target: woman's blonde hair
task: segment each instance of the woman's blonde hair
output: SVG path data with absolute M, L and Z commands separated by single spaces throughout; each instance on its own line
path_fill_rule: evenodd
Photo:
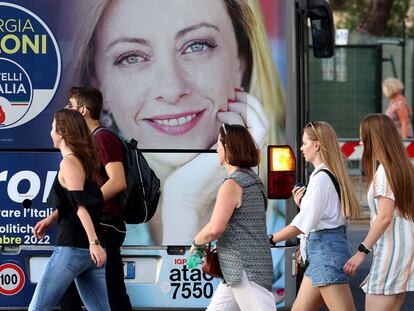
M 345 159 L 341 151 L 336 133 L 329 123 L 322 121 L 316 121 L 308 123 L 305 127 L 304 131 L 311 141 L 319 141 L 320 145 L 320 151 L 321 159 L 332 173 L 336 176 L 340 188 L 341 200 L 341 209 L 344 216 L 348 218 L 353 218 L 357 217 L 360 211 L 358 202 L 352 190 L 350 179 L 345 166 Z
M 285 123 L 285 97 L 280 78 L 272 55 L 266 30 L 263 22 L 263 18 L 259 4 L 257 0 L 223 0 L 226 5 L 234 27 L 239 47 L 239 55 L 245 60 L 247 65 L 245 71 L 249 75 L 244 77 L 243 85 L 247 91 L 258 99 L 263 105 L 266 116 L 270 118 L 270 126 L 264 141 L 268 144 L 273 144 L 280 143 L 284 131 Z M 267 159 L 267 154 L 263 152 L 260 167 L 260 175 L 266 171 Z M 247 43 L 241 40 L 240 32 L 245 32 L 247 36 Z M 248 51 L 252 55 L 243 55 L 243 51 Z M 248 48 L 240 44 L 248 44 Z
M 399 80 L 395 78 L 391 77 L 389 77 L 382 82 L 382 87 L 384 95 L 389 98 L 390 97 L 399 93 L 401 93 L 404 88 L 404 87 L 403 83 Z
M 404 218 L 414 220 L 414 170 L 394 122 L 386 114 L 370 114 L 363 119 L 361 123 L 360 130 L 361 140 L 364 146 L 362 158 L 362 165 L 364 172 L 367 177 L 367 187 L 371 184 L 377 167 L 380 163 L 384 167 L 387 179 L 394 194 L 396 207 Z
M 280 126 L 284 126 L 285 114 L 284 95 L 280 80 L 271 51 L 268 38 L 265 27 L 263 23 L 263 17 L 257 0 L 223 0 L 227 7 L 229 15 L 232 20 L 238 43 L 240 56 L 247 62 L 246 72 L 249 78 L 243 82 L 243 86 L 263 104 L 267 116 L 274 116 L 275 119 L 270 122 L 272 124 L 276 123 Z M 247 36 L 247 42 L 243 42 L 243 36 L 239 34 L 244 32 Z M 251 55 L 245 55 L 246 51 L 251 53 Z

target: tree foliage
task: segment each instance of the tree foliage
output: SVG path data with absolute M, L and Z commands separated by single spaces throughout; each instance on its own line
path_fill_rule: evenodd
M 405 19 L 410 19 L 411 17 L 406 15 L 410 4 L 410 0 L 331 0 L 330 3 L 334 11 L 340 14 L 341 18 L 336 25 L 337 28 L 345 28 L 365 32 L 372 35 L 390 37 L 401 37 L 403 34 L 403 24 Z M 407 34 L 414 36 L 414 30 L 411 23 L 405 23 L 411 27 L 407 29 L 406 28 Z

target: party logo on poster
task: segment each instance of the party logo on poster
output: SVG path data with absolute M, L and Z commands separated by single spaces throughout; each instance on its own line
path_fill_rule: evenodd
M 52 99 L 56 91 L 60 79 L 61 69 L 61 58 L 57 42 L 51 31 L 42 19 L 27 9 L 11 3 L 0 2 L 0 129 L 6 129 L 19 126 L 33 119 L 45 109 Z

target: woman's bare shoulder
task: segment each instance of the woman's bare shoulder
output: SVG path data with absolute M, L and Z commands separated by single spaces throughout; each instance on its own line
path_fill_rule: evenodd
M 231 178 L 227 178 L 223 183 L 220 188 L 221 192 L 226 193 L 236 193 L 242 191 L 242 187 L 233 179 Z
M 75 169 L 74 170 L 80 169 L 82 166 L 82 165 L 80 161 L 75 154 L 71 154 L 64 157 L 63 158 L 60 163 L 60 170 L 63 171 L 71 170 Z
M 81 162 L 75 155 L 71 155 L 63 158 L 60 164 L 60 173 L 63 180 L 67 187 L 70 188 L 73 186 L 77 188 L 84 183 L 85 176 L 85 172 Z

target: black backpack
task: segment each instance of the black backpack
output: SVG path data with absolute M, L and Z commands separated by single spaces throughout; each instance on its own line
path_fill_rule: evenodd
M 124 212 L 124 222 L 131 224 L 138 224 L 147 222 L 152 218 L 156 211 L 161 193 L 160 188 L 160 181 L 154 172 L 150 167 L 137 146 L 138 142 L 134 139 L 128 141 L 118 135 L 109 128 L 100 127 L 94 130 L 93 135 L 103 130 L 109 131 L 117 137 L 122 142 L 124 154 L 123 166 L 124 166 L 127 188 L 118 194 L 118 200 Z

